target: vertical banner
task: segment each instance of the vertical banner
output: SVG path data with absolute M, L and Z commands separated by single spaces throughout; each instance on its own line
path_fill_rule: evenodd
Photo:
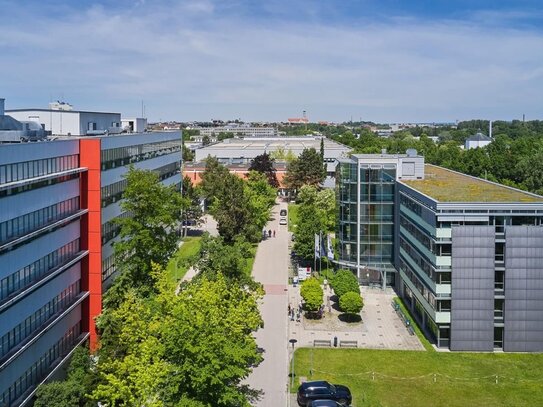
M 330 234 L 328 234 L 327 237 L 327 255 L 328 259 L 333 260 L 334 260 L 334 255 L 332 241 Z
M 315 238 L 314 253 L 315 259 L 320 258 L 321 253 L 320 244 L 320 236 L 317 234 L 315 234 Z

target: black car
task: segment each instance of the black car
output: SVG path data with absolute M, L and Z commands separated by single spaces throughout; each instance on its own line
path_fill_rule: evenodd
M 280 216 L 287 216 L 287 210 L 285 209 L 281 209 L 280 212 Z
M 337 402 L 333 400 L 315 400 L 308 404 L 312 407 L 342 407 L 342 405 Z
M 312 405 L 311 402 L 318 400 L 331 400 L 336 401 L 343 405 L 350 405 L 352 401 L 352 396 L 348 387 L 342 385 L 332 384 L 325 381 L 313 381 L 309 382 L 306 382 L 299 386 L 297 396 L 297 401 L 300 407 L 307 407 Z

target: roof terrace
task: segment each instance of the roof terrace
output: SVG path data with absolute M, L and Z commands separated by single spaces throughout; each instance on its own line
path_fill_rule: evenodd
M 422 180 L 401 181 L 405 184 L 439 202 L 494 202 L 505 203 L 518 202 L 522 203 L 533 202 L 543 202 L 543 197 L 516 189 L 453 171 L 437 166 L 425 164 L 425 178 Z

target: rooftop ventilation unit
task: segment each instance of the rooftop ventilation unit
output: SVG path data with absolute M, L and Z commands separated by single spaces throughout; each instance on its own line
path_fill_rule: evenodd
M 417 155 L 417 150 L 415 149 L 407 149 L 406 151 L 406 155 L 409 157 L 416 157 Z

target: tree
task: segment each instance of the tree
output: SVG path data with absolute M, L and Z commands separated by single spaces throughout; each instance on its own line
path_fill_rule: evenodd
M 296 230 L 296 235 L 293 248 L 297 255 L 307 262 L 313 261 L 315 254 L 315 234 L 319 234 L 323 230 L 322 217 L 318 215 L 318 210 L 315 205 L 300 205 L 298 212 L 298 224 Z
M 339 300 L 339 306 L 341 310 L 345 313 L 354 315 L 359 314 L 363 307 L 363 301 L 360 295 L 355 292 L 350 291 L 342 295 Z
M 62 381 L 54 381 L 40 386 L 37 391 L 34 406 L 39 407 L 59 406 L 60 407 L 70 407 L 75 406 L 88 407 L 96 405 L 86 395 L 92 391 L 96 377 L 91 368 L 91 361 L 87 347 L 83 345 L 75 349 L 68 368 L 66 380 Z
M 200 185 L 203 197 L 207 199 L 209 205 L 212 206 L 215 201 L 222 193 L 225 186 L 224 183 L 225 178 L 228 177 L 229 173 L 228 169 L 220 163 L 216 157 L 208 156 L 205 160 L 206 165 L 201 177 L 202 181 Z
M 124 177 L 127 181 L 127 186 L 124 192 L 121 207 L 123 213 L 130 214 L 130 216 L 116 218 L 114 222 L 120 227 L 120 240 L 114 243 L 116 261 L 121 271 L 120 275 L 117 279 L 115 292 L 122 291 L 132 287 L 145 291 L 152 287 L 153 283 L 150 271 L 152 262 L 165 267 L 177 247 L 177 241 L 176 228 L 180 219 L 184 202 L 179 192 L 175 190 L 173 186 L 165 186 L 161 184 L 156 173 L 146 170 L 137 169 L 132 166 Z
M 308 149 L 304 149 L 298 158 L 294 160 L 287 165 L 287 172 L 285 176 L 285 182 L 288 187 L 295 192 L 304 185 L 310 185 L 319 186 L 324 181 L 325 175 L 323 171 L 323 163 L 320 154 L 313 148 Z
M 250 270 L 247 270 L 247 259 L 252 258 L 251 244 L 241 238 L 236 239 L 232 244 L 226 244 L 224 240 L 221 236 L 213 237 L 208 234 L 204 234 L 201 245 L 200 257 L 196 266 L 199 271 L 201 276 L 204 276 L 209 279 L 214 279 L 219 273 L 230 280 L 247 281 L 250 277 Z
M 227 243 L 232 243 L 237 236 L 242 236 L 251 241 L 257 241 L 261 234 L 261 230 L 257 225 L 252 222 L 251 209 L 248 198 L 245 194 L 245 182 L 240 178 L 235 175 L 228 173 L 222 181 L 224 186 L 220 191 L 210 209 L 218 224 L 218 232 L 224 238 Z
M 182 148 L 182 156 L 183 162 L 192 161 L 194 160 L 194 156 L 195 156 L 193 152 L 185 146 L 184 142 Z
M 203 146 L 209 145 L 211 142 L 210 137 L 208 135 L 204 135 L 202 139 L 202 142 Z
M 336 198 L 334 190 L 330 189 L 324 189 L 319 191 L 316 197 L 315 202 L 315 206 L 319 209 L 319 213 L 322 218 L 322 223 L 324 227 L 324 230 L 330 231 L 334 231 L 336 226 Z
M 297 196 L 297 203 L 300 205 L 313 205 L 316 203 L 318 191 L 316 187 L 312 185 L 303 185 L 300 189 Z
M 198 225 L 201 223 L 201 219 L 203 215 L 203 212 L 200 200 L 200 195 L 196 188 L 193 185 L 191 179 L 187 176 L 183 177 L 182 190 L 182 196 L 186 199 L 187 205 L 184 209 L 182 218 L 184 226 L 184 231 L 183 235 L 186 236 L 188 229 L 188 224 L 191 223 Z
M 115 321 L 116 330 L 111 332 L 106 348 L 101 350 L 96 368 L 102 381 L 92 394 L 94 401 L 119 406 L 159 406 L 170 405 L 199 407 L 224 406 L 248 406 L 255 392 L 241 383 L 262 359 L 258 351 L 253 334 L 263 324 L 258 309 L 258 302 L 262 295 L 262 290 L 251 290 L 239 284 L 231 283 L 219 273 L 211 280 L 204 276 L 189 283 L 176 296 L 174 284 L 167 278 L 159 267 L 154 266 L 153 272 L 157 277 L 157 295 L 142 299 L 133 289 L 127 296 L 123 304 L 110 314 Z
M 276 189 L 271 186 L 268 182 L 265 175 L 255 171 L 250 171 L 246 182 L 244 193 L 248 201 L 251 225 L 255 226 L 257 233 L 259 233 L 269 220 L 271 212 L 271 209 L 275 203 L 277 194 Z
M 321 306 L 323 302 L 323 290 L 318 279 L 314 278 L 309 278 L 301 284 L 300 292 L 304 302 L 304 306 L 305 310 L 310 312 L 314 312 L 318 311 Z
M 360 288 L 356 276 L 349 270 L 342 269 L 338 271 L 331 281 L 331 285 L 334 291 L 338 298 L 341 298 L 345 293 L 349 292 L 353 292 L 359 295 L 360 293 Z
M 256 171 L 266 175 L 268 182 L 273 188 L 277 188 L 279 185 L 276 175 L 276 171 L 274 165 L 275 159 L 270 157 L 270 154 L 265 153 L 255 157 L 251 162 L 249 167 L 249 171 Z

